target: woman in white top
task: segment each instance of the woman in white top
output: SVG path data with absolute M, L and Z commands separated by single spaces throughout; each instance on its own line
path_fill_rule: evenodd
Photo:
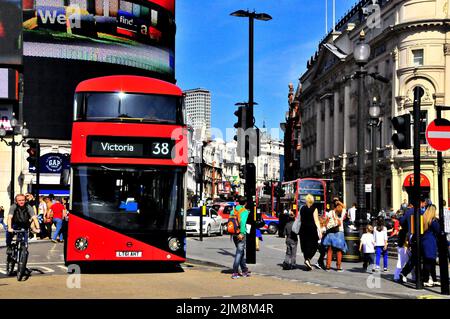
M 375 243 L 376 255 L 376 269 L 379 270 L 380 268 L 380 258 L 383 254 L 383 261 L 384 271 L 388 271 L 388 244 L 387 229 L 385 225 L 384 217 L 380 216 L 377 219 L 377 225 L 374 232 Z

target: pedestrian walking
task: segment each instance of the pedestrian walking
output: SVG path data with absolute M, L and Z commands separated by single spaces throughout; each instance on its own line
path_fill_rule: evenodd
M 296 258 L 298 242 L 298 235 L 291 230 L 293 226 L 295 218 L 295 213 L 292 211 L 290 211 L 288 221 L 285 226 L 284 232 L 286 240 L 286 250 L 285 259 L 283 263 L 283 270 L 288 270 L 295 269 L 296 263 Z
M 40 224 L 41 231 L 40 234 L 40 238 L 42 239 L 49 238 L 46 227 L 45 221 L 45 217 L 47 213 L 47 206 L 44 200 L 44 197 L 39 195 L 38 219 Z
M 438 212 L 435 205 L 431 204 L 424 213 L 423 218 L 423 230 L 424 232 L 421 243 L 422 244 L 423 260 L 423 285 L 427 287 L 440 286 L 440 282 L 437 280 L 436 271 L 436 261 L 438 248 L 437 247 L 438 238 L 440 231 L 440 226 L 438 220 Z
M 360 251 L 363 255 L 363 267 L 364 271 L 367 271 L 368 267 L 369 266 L 370 266 L 372 271 L 375 271 L 375 239 L 373 233 L 373 227 L 372 225 L 368 225 L 366 229 L 366 231 L 362 236 L 360 240 L 360 245 L 359 249 Z
M 316 268 L 325 270 L 327 268 L 326 267 L 324 263 L 324 259 L 327 253 L 327 248 L 323 243 L 325 239 L 326 235 L 326 231 L 327 219 L 326 214 L 323 216 L 319 216 L 320 227 L 320 231 L 322 236 L 318 243 L 319 243 L 318 250 L 320 254 L 317 262 L 315 265 Z
M 5 210 L 3 206 L 0 206 L 0 222 L 6 232 L 7 230 L 7 226 L 4 222 L 4 216 Z
M 47 196 L 43 199 L 46 205 L 45 213 L 44 217 L 44 221 L 46 232 L 45 230 L 46 236 L 45 238 L 51 239 L 52 237 L 53 214 L 53 212 L 51 211 L 51 207 L 53 204 L 50 198 L 50 197 Z
M 402 281 L 403 283 L 407 281 L 406 277 L 400 275 L 402 270 L 410 258 L 411 252 L 409 248 L 407 239 L 408 235 L 408 231 L 407 227 L 401 227 L 401 223 L 403 218 L 403 214 L 399 213 L 396 217 L 398 219 L 399 225 L 397 244 L 397 261 L 396 268 L 394 274 L 394 281 L 398 282 Z M 398 211 L 401 212 L 403 211 Z
M 260 241 L 263 241 L 262 233 L 259 228 L 256 228 L 256 239 L 255 237 L 256 243 L 256 248 L 255 246 L 256 251 L 260 251 Z
M 56 228 L 56 230 L 53 235 L 52 238 L 52 242 L 63 242 L 64 239 L 62 231 L 63 219 L 65 218 L 66 212 L 64 205 L 62 205 L 57 199 L 56 202 L 51 206 L 50 210 L 52 214 L 53 218 L 53 222 Z
M 327 220 L 327 233 L 325 238 L 322 244 L 327 247 L 327 257 L 326 270 L 329 271 L 331 266 L 333 251 L 336 251 L 336 264 L 338 272 L 342 272 L 342 258 L 343 254 L 347 252 L 348 248 L 345 239 L 344 235 L 344 231 L 342 219 L 343 206 L 338 203 L 334 210 L 332 210 L 328 213 Z
M 388 246 L 388 242 L 387 229 L 385 225 L 384 217 L 378 215 L 377 221 L 377 225 L 374 232 L 375 243 L 376 255 L 376 270 L 380 270 L 380 261 L 382 255 L 383 257 L 383 262 L 384 272 L 388 271 L 388 252 L 387 250 Z
M 415 248 L 416 242 L 416 238 L 411 233 L 411 226 L 410 224 L 411 220 L 411 216 L 414 216 L 414 208 L 412 205 L 408 209 L 405 215 L 401 218 L 400 223 L 402 231 L 406 232 L 406 241 L 408 242 L 408 246 L 410 251 L 410 257 L 400 273 L 401 281 L 406 283 L 407 277 L 411 272 L 414 268 L 417 262 L 417 255 L 418 253 Z M 427 203 L 427 199 L 421 195 L 420 202 L 420 209 L 419 211 L 422 216 L 425 212 Z
M 236 215 L 240 226 L 238 234 L 232 234 L 233 241 L 236 247 L 236 252 L 233 265 L 233 273 L 231 277 L 232 279 L 236 279 L 240 277 L 249 277 L 251 272 L 248 269 L 246 262 L 245 252 L 246 246 L 246 236 L 247 232 L 246 225 L 249 213 L 246 207 L 247 201 L 245 197 L 241 196 L 238 200 L 239 205 L 238 205 L 232 210 L 230 214 L 231 216 Z M 242 273 L 239 273 L 239 266 L 241 269 Z
M 300 215 L 300 229 L 299 233 L 300 239 L 300 244 L 304 257 L 304 263 L 308 270 L 312 270 L 311 260 L 314 256 L 318 248 L 318 242 L 321 238 L 322 235 L 320 231 L 320 223 L 318 215 L 318 211 L 316 207 L 314 207 L 314 198 L 311 194 L 307 194 L 305 198 L 306 205 L 302 206 L 299 213 Z

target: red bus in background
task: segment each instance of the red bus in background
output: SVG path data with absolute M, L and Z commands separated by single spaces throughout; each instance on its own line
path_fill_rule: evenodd
M 293 205 L 296 205 L 298 209 L 305 204 L 305 199 L 306 195 L 311 194 L 314 198 L 314 205 L 318 210 L 320 216 L 326 212 L 327 196 L 327 186 L 325 180 L 317 178 L 302 178 L 296 180 L 282 183 L 282 186 L 285 191 L 285 196 L 280 199 L 281 206 L 285 209 L 289 209 L 293 208 Z
M 187 167 L 187 141 L 183 119 L 183 93 L 177 86 L 160 80 L 137 76 L 108 76 L 83 81 L 76 87 L 74 107 L 74 120 L 72 133 L 70 217 L 64 255 L 66 264 L 81 264 L 99 262 L 152 261 L 178 263 L 184 262 L 186 257 L 184 211 L 184 177 Z

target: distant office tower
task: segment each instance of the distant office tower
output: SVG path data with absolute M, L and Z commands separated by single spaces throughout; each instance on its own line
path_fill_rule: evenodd
M 199 88 L 185 91 L 186 97 L 185 101 L 186 109 L 187 122 L 193 127 L 195 131 L 194 136 L 196 139 L 205 140 L 210 139 L 211 135 L 210 131 L 211 127 L 211 95 L 209 90 Z

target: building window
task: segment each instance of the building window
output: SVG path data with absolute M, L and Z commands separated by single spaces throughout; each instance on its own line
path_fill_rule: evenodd
M 413 62 L 414 66 L 423 66 L 424 62 L 424 51 L 423 49 L 419 49 L 417 50 L 412 50 L 413 58 Z

